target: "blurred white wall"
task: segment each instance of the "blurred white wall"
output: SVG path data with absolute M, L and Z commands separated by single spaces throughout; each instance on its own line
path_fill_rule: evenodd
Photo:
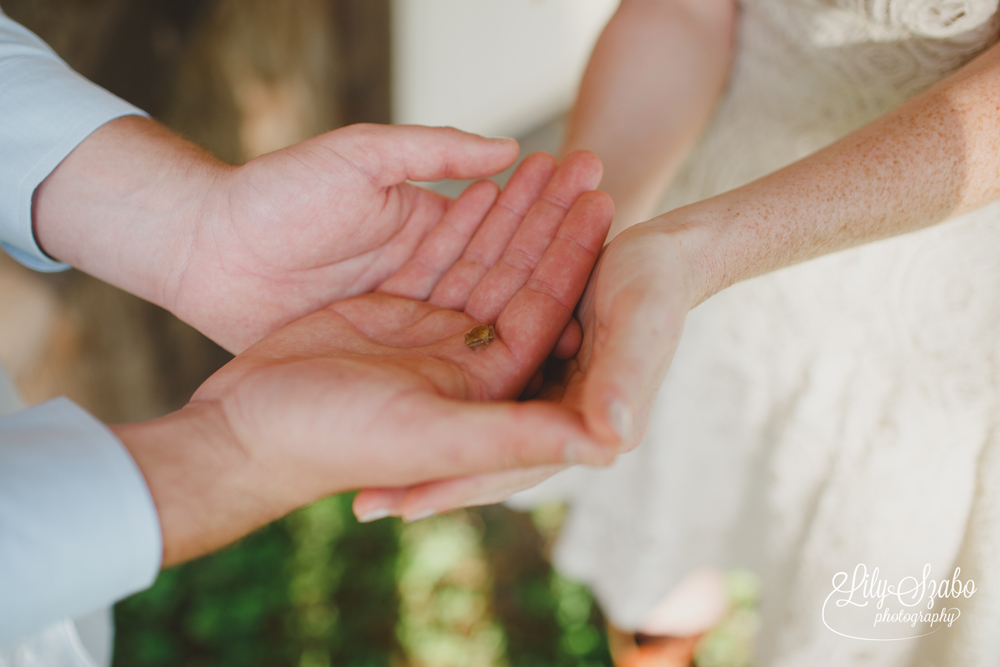
M 569 108 L 591 49 L 600 32 L 618 4 L 618 0 L 393 0 L 393 122 L 452 126 L 490 136 L 516 136 L 534 128 Z

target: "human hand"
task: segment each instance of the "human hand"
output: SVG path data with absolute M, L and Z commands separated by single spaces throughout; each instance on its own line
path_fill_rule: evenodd
M 613 208 L 606 194 L 588 191 L 600 180 L 600 165 L 591 153 L 571 154 L 541 194 L 536 188 L 538 171 L 552 173 L 553 158 L 535 155 L 522 166 L 470 242 L 475 225 L 458 228 L 446 225 L 428 236 L 412 258 L 374 292 L 340 301 L 284 327 L 245 351 L 206 382 L 185 409 L 154 422 L 116 428 L 146 476 L 161 518 L 167 564 L 190 558 L 220 546 L 290 510 L 329 494 L 364 486 L 400 486 L 441 478 L 565 462 L 609 463 L 615 450 L 590 440 L 580 416 L 553 403 L 512 403 L 554 346 L 571 356 L 576 346 L 570 320 L 611 222 Z M 497 337 L 484 351 L 471 350 L 464 342 L 464 334 L 479 323 L 494 323 Z
M 423 239 L 439 225 L 465 229 L 483 217 L 496 200 L 498 187 L 490 182 L 477 183 L 463 200 L 463 206 L 444 217 L 453 201 L 407 182 L 482 177 L 503 170 L 517 158 L 517 144 L 512 140 L 488 140 L 450 128 L 357 125 L 337 130 L 277 152 L 260 157 L 231 172 L 215 195 L 213 211 L 197 234 L 187 269 L 178 279 L 173 309 L 230 348 L 240 350 L 286 323 L 333 302 L 373 290 L 409 260 Z
M 499 172 L 516 160 L 518 148 L 513 140 L 489 140 L 450 128 L 362 125 L 346 127 L 253 160 L 240 167 L 227 167 L 147 118 L 125 117 L 106 124 L 78 146 L 36 191 L 34 214 L 38 241 L 50 255 L 164 307 L 234 353 L 240 351 L 281 326 L 337 300 L 373 290 L 403 265 L 437 225 L 465 226 L 482 218 L 498 194 L 494 184 L 476 184 L 457 211 L 450 199 L 408 183 L 408 179 L 425 180 L 478 178 Z
M 578 317 L 583 327 L 583 342 L 578 354 L 563 367 L 561 377 L 550 383 L 539 397 L 582 415 L 591 436 L 619 451 L 629 451 L 642 441 L 655 395 L 667 371 L 680 338 L 686 313 L 699 300 L 685 242 L 688 229 L 674 224 L 666 217 L 628 228 L 605 248 L 578 308 Z M 461 507 L 497 503 L 516 492 L 533 486 L 565 468 L 565 463 L 445 479 L 405 488 L 366 489 L 355 496 L 355 514 L 363 516 L 376 506 L 405 518 L 421 517 L 431 510 L 438 513 Z

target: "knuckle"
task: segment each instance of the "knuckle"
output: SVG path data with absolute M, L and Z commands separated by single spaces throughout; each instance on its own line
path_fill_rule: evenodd
M 527 286 L 530 290 L 548 297 L 553 300 L 568 311 L 572 312 L 573 305 L 567 302 L 565 294 L 556 286 L 545 280 L 534 277 L 528 280 Z
M 575 200 L 562 197 L 552 192 L 547 192 L 540 197 L 539 201 L 553 206 L 564 212 L 568 211 L 571 207 Z
M 503 256 L 503 263 L 516 270 L 522 272 L 531 272 L 537 263 L 537 258 L 522 248 L 515 246 L 507 248 Z

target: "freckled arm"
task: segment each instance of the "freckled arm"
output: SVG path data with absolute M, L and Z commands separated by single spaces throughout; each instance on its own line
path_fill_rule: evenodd
M 632 448 L 640 441 L 654 397 L 667 372 L 683 330 L 686 313 L 697 304 L 734 283 L 842 249 L 913 231 L 983 206 L 1000 196 L 1000 46 L 994 46 L 951 76 L 881 118 L 808 157 L 742 187 L 668 213 L 625 230 L 608 245 L 578 311 L 585 331 L 580 362 L 583 376 L 582 405 L 590 429 L 604 439 Z M 652 351 L 646 343 L 652 339 L 661 343 Z
M 1000 197 L 1000 44 L 992 48 L 942 82 L 870 124 L 806 158 L 743 187 L 656 218 L 649 223 L 669 233 L 678 232 L 691 263 L 694 304 L 735 282 L 845 248 L 919 229 L 982 206 Z

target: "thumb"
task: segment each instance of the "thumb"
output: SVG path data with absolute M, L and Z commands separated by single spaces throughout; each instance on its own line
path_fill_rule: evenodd
M 428 181 L 447 179 L 473 179 L 493 175 L 512 165 L 518 157 L 519 149 L 516 140 L 504 138 L 486 138 L 449 127 L 395 126 L 367 124 L 358 124 L 337 130 L 327 136 L 337 141 L 334 149 L 372 179 L 380 187 L 389 187 L 407 180 Z
M 682 300 L 657 289 L 638 288 L 619 292 L 609 306 L 606 318 L 597 313 L 597 333 L 583 387 L 582 404 L 585 421 L 591 433 L 601 440 L 619 443 L 619 451 L 628 451 L 638 445 L 644 437 L 652 403 L 670 365 L 682 332 L 686 308 L 681 307 Z

